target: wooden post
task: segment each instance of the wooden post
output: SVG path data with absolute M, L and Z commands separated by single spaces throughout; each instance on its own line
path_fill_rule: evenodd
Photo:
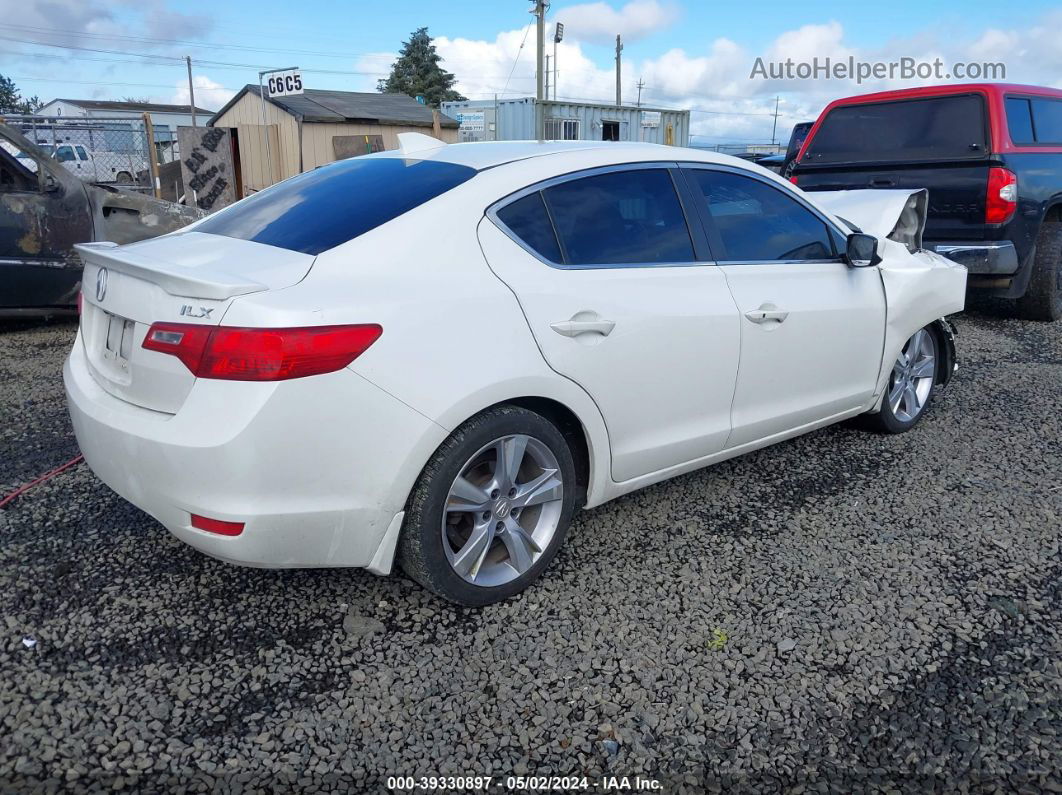
M 433 119 L 433 136 L 441 140 L 441 120 L 439 111 L 433 109 L 432 113 Z
M 161 199 L 161 191 L 158 160 L 155 144 L 153 123 L 149 113 L 145 112 L 142 115 L 145 127 L 145 132 L 147 140 L 153 194 L 155 198 Z

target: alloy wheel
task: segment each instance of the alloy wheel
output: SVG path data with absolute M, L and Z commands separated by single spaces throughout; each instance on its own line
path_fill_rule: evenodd
M 444 551 L 453 570 L 466 582 L 485 587 L 503 585 L 526 573 L 541 556 L 555 535 L 562 515 L 564 486 L 557 458 L 546 444 L 529 435 L 515 434 L 496 439 L 479 450 L 465 463 L 450 488 L 445 504 L 441 530 Z
M 937 344 L 933 334 L 923 328 L 914 334 L 905 345 L 894 365 L 890 381 L 888 396 L 891 409 L 897 420 L 910 423 L 922 413 L 933 389 L 936 371 Z

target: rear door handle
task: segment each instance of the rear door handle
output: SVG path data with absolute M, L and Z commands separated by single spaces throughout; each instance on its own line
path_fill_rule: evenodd
M 600 319 L 598 320 L 569 320 L 556 322 L 551 324 L 552 329 L 563 336 L 574 337 L 586 333 L 596 333 L 607 337 L 616 325 L 614 321 Z
M 745 317 L 753 323 L 762 324 L 770 322 L 783 323 L 789 315 L 788 311 L 779 310 L 770 305 L 766 305 L 756 309 L 745 313 Z
M 893 179 L 879 178 L 875 178 L 870 180 L 869 184 L 873 187 L 894 187 L 896 183 Z

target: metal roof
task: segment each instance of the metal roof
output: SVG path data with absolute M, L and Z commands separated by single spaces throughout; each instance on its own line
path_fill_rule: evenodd
M 179 105 L 120 101 L 98 100 L 86 100 L 63 98 L 56 98 L 45 105 L 49 105 L 55 102 L 62 102 L 86 109 L 103 110 L 191 114 L 191 106 Z M 204 109 L 196 106 L 195 113 L 205 115 L 212 115 L 214 111 Z
M 268 101 L 304 122 L 311 123 L 332 123 L 355 122 L 388 125 L 433 127 L 433 114 L 431 108 L 418 102 L 408 95 L 391 93 L 365 93 L 311 89 L 306 89 L 303 94 L 283 97 L 266 97 Z M 246 93 L 259 94 L 259 86 L 248 84 L 209 120 L 211 125 L 219 118 Z M 457 128 L 459 123 L 446 115 L 440 114 L 441 127 Z

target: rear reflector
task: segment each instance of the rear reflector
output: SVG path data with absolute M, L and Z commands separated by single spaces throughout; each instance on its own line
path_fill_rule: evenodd
M 239 522 L 231 522 L 213 519 L 194 514 L 191 514 L 191 525 L 198 529 L 220 535 L 229 536 L 239 536 L 243 531 L 245 523 Z
M 155 323 L 150 328 L 143 342 L 143 348 L 175 356 L 197 377 L 222 380 L 273 381 L 297 378 L 337 371 L 347 366 L 373 344 L 382 335 L 382 327 L 375 324 L 289 328 L 248 328 L 169 323 Z
M 1017 208 L 1017 176 L 1008 169 L 998 167 L 989 168 L 985 212 L 985 224 L 998 224 L 1005 223 L 1013 217 Z

